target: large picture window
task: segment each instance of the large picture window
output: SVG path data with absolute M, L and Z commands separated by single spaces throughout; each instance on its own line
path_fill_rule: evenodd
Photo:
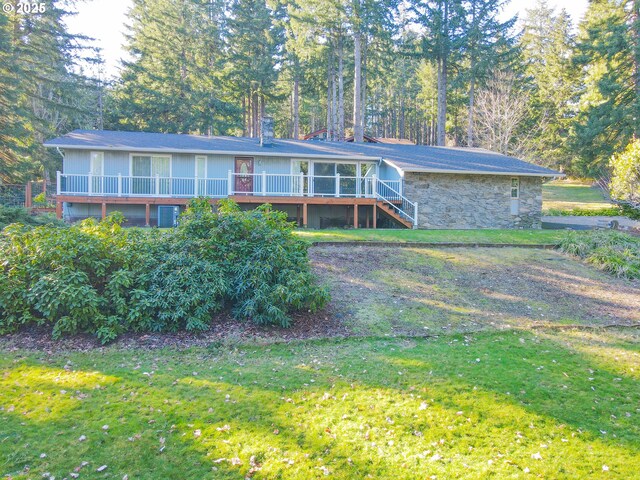
M 131 191 L 133 194 L 146 195 L 166 195 L 170 193 L 171 157 L 164 155 L 132 155 L 131 160 L 131 167 L 132 177 L 139 177 L 132 179 Z
M 302 173 L 305 175 L 305 181 L 301 193 L 305 193 L 312 191 L 314 195 L 323 195 L 332 196 L 336 194 L 336 176 L 340 175 L 339 186 L 339 194 L 346 196 L 371 195 L 371 177 L 377 173 L 377 164 L 373 162 L 342 162 L 293 160 L 291 171 L 294 175 Z M 295 192 L 299 191 L 299 180 L 294 179 Z M 310 175 L 311 184 L 307 184 L 306 175 Z

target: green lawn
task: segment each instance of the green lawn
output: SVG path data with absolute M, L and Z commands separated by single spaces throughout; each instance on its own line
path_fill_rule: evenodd
M 359 241 L 423 242 L 434 243 L 483 243 L 516 244 L 558 244 L 564 233 L 558 230 L 521 230 L 499 229 L 453 230 L 439 230 L 361 229 L 347 230 L 335 229 L 333 230 L 297 230 L 296 234 L 312 242 Z
M 11 479 L 68 478 L 154 479 L 331 478 L 520 478 L 526 473 L 539 478 L 636 478 L 640 455 L 640 341 L 637 330 L 590 333 L 513 330 L 429 339 L 354 339 L 267 345 L 241 345 L 181 350 L 120 350 L 114 347 L 85 352 L 0 351 L 0 475 Z
M 543 185 L 543 211 L 554 214 L 558 214 L 558 211 L 566 211 L 575 209 L 584 210 L 599 210 L 613 207 L 614 205 L 606 199 L 600 189 L 587 182 L 574 180 L 557 180 Z

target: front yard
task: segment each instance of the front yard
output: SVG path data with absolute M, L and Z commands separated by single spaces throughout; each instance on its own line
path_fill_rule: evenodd
M 267 345 L 244 344 L 175 350 L 124 350 L 114 347 L 82 352 L 40 352 L 4 349 L 0 355 L 0 473 L 8 478 L 150 478 L 202 479 L 207 478 L 396 478 L 400 479 L 513 477 L 568 478 L 634 478 L 640 456 L 640 341 L 636 330 L 593 332 L 514 329 L 427 339 L 394 338 L 326 340 Z
M 95 340 L 82 337 L 57 343 L 19 334 L 0 339 L 0 475 L 11 479 L 44 478 L 216 478 L 468 478 L 534 475 L 542 478 L 634 477 L 640 457 L 640 333 L 630 325 L 640 322 L 640 286 L 637 281 L 619 280 L 555 251 L 517 248 L 450 248 L 446 249 L 322 246 L 310 250 L 314 269 L 331 290 L 332 304 L 323 312 L 301 316 L 291 331 L 276 328 L 216 329 L 204 334 L 126 336 L 110 347 L 98 347 Z M 621 327 L 594 330 L 587 328 L 614 324 Z

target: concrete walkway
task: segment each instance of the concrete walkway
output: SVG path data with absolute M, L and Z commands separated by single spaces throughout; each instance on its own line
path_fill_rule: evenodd
M 594 229 L 603 225 L 607 225 L 614 220 L 618 222 L 619 230 L 633 230 L 640 231 L 640 221 L 632 220 L 623 216 L 542 216 L 542 226 L 546 229 L 563 229 L 567 228 L 577 230 L 585 230 Z

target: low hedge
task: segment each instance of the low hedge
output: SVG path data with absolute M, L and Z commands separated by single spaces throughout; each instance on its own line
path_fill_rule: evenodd
M 51 326 L 54 337 L 81 332 L 93 333 L 105 344 L 127 331 L 197 331 L 209 328 L 214 314 L 228 308 L 235 317 L 263 324 L 290 325 L 292 311 L 320 309 L 329 300 L 326 289 L 318 285 L 309 265 L 306 242 L 293 235 L 293 225 L 286 221 L 286 214 L 274 211 L 267 204 L 251 211 L 243 211 L 233 202 L 221 200 L 217 213 L 213 213 L 207 199 L 192 200 L 176 229 L 165 231 L 121 228 L 124 217 L 116 212 L 100 223 L 89 219 L 65 229 L 48 225 L 36 227 L 14 224 L 4 228 L 0 238 L 0 333 L 10 332 L 29 324 Z
M 575 208 L 566 210 L 564 209 L 549 209 L 544 211 L 542 215 L 555 216 L 619 216 L 624 215 L 622 208 L 617 206 L 608 207 L 595 209 Z
M 46 225 L 65 226 L 64 222 L 57 219 L 53 214 L 46 214 L 32 215 L 28 209 L 21 207 L 9 207 L 0 205 L 0 230 L 13 223 L 20 223 L 24 225 L 31 225 L 33 226 Z
M 596 230 L 587 232 L 579 232 L 571 231 L 567 233 L 560 243 L 560 250 L 581 257 L 598 268 L 619 277 L 624 277 L 634 279 L 640 278 L 640 238 L 619 232 L 613 231 Z

